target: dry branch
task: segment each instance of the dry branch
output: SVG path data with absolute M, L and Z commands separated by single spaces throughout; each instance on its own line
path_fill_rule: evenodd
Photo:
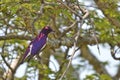
M 82 11 L 84 15 L 83 16 L 79 16 L 81 15 L 79 14 L 68 6 L 61 1 L 60 0 L 56 0 L 59 2 L 63 5 L 69 10 L 80 18 L 81 22 L 80 20 L 80 27 L 79 27 L 76 35 L 74 39 L 73 46 L 73 52 L 71 53 L 71 57 L 69 61 L 65 70 L 59 79 L 60 80 L 62 80 L 70 66 L 74 56 L 76 49 L 78 41 L 78 39 L 80 35 L 80 30 L 83 24 L 84 19 L 87 17 L 88 17 L 89 13 L 88 11 L 79 7 L 80 11 Z M 75 21 L 70 27 L 70 28 L 74 26 L 76 23 Z M 77 6 L 77 8 L 78 8 L 78 7 Z M 81 19 L 82 19 L 82 20 L 81 21 Z M 69 31 L 69 28 L 68 29 Z

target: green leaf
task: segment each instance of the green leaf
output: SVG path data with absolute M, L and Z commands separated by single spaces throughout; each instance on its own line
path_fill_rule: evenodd
M 112 80 L 109 75 L 105 74 L 101 74 L 103 75 L 100 75 L 100 80 Z

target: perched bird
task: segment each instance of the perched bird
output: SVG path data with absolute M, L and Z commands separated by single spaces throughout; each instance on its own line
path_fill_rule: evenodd
M 28 61 L 32 58 L 37 54 L 39 54 L 39 53 L 45 45 L 46 43 L 47 37 L 49 33 L 53 31 L 49 26 L 45 26 L 41 31 L 38 36 L 35 36 L 37 37 L 33 40 L 32 40 L 27 49 L 24 55 L 23 56 L 22 60 L 21 61 L 21 65 L 27 58 Z

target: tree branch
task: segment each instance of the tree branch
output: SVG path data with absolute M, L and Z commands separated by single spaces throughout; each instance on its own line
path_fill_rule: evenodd
M 10 67 L 10 63 L 9 65 L 7 61 L 6 62 L 4 55 L 3 57 L 4 52 L 5 42 L 6 44 L 5 40 L 2 47 L 2 51 L 1 56 L 4 62 L 11 71 L 12 71 L 14 70 Z
M 67 47 L 71 47 L 73 45 L 74 41 L 74 39 L 70 37 L 69 38 L 65 37 L 67 38 L 63 37 L 60 39 L 48 39 L 48 45 L 52 46 L 53 47 L 59 47 L 60 45 L 58 44 L 69 46 Z M 0 40 L 9 40 L 13 39 L 24 40 L 30 40 L 35 39 L 33 37 L 20 35 L 8 35 L 4 36 L 0 36 Z M 96 42 L 92 36 L 88 36 L 84 35 L 80 37 L 82 38 L 79 40 L 77 45 L 88 44 L 96 44 Z M 98 39 L 100 38 L 97 39 L 99 43 L 104 43 L 106 42 L 102 42 Z
M 7 40 L 16 39 L 25 40 L 29 40 L 33 39 L 33 38 L 29 36 L 17 35 L 7 35 L 5 36 L 0 36 L 0 40 Z
M 77 12 L 72 9 L 67 5 L 62 2 L 61 0 L 56 0 L 63 5 L 69 10 L 77 16 L 82 19 L 83 17 L 77 13 Z
M 81 24 L 80 22 L 80 27 L 79 27 L 76 35 L 74 41 L 73 48 L 73 52 L 71 53 L 71 57 L 69 61 L 65 70 L 61 76 L 59 80 L 62 80 L 70 66 L 72 61 L 75 54 L 76 48 L 78 43 L 78 39 L 80 35 L 80 30 L 83 24 L 84 19 L 87 17 L 88 17 L 89 14 L 87 10 L 82 14 L 84 14 L 82 17 Z M 81 8 L 82 10 L 82 12 L 85 10 Z M 81 18 L 81 16 L 78 17 Z
M 59 38 L 63 37 L 69 30 L 70 32 L 70 29 L 74 27 L 77 22 L 76 20 L 75 22 L 74 22 L 68 27 L 67 28 L 64 32 L 63 30 L 63 32 L 60 36 Z
M 113 49 L 113 47 L 111 47 L 111 53 L 112 57 L 116 60 L 120 60 L 120 57 L 116 57 L 117 50 L 119 49 L 119 48 L 116 50 Z
M 93 65 L 94 69 L 99 73 L 104 73 L 108 75 L 111 75 L 109 74 L 108 73 L 103 64 L 93 55 L 89 49 L 88 50 L 87 44 L 85 44 L 80 47 L 81 51 L 81 56 L 85 58 L 85 59 L 89 61 L 89 63 Z M 99 67 L 101 68 L 98 68 Z
M 79 29 L 78 32 L 75 38 L 74 44 L 73 47 L 73 51 L 70 59 L 65 70 L 59 80 L 62 80 L 70 66 L 73 59 L 73 57 L 75 53 L 76 50 L 75 50 L 77 46 L 77 44 L 78 38 L 80 34 L 79 30 L 80 31 Z

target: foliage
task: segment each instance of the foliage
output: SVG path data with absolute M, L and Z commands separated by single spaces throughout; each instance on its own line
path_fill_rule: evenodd
M 54 79 L 58 80 L 59 79 L 63 76 L 62 80 L 81 80 L 80 76 L 85 71 L 86 67 L 92 65 L 92 70 L 93 70 L 95 74 L 88 75 L 83 79 L 86 80 L 96 80 L 94 79 L 106 80 L 119 79 L 120 72 L 118 66 L 118 71 L 115 76 L 109 74 L 109 70 L 108 72 L 105 68 L 105 66 L 110 64 L 106 61 L 105 65 L 99 60 L 93 55 L 91 50 L 89 49 L 88 45 L 97 45 L 102 43 L 103 47 L 106 42 L 108 44 L 111 50 L 111 54 L 107 55 L 112 55 L 114 59 L 119 60 L 120 60 L 120 59 L 115 57 L 115 55 L 120 46 L 120 31 L 119 27 L 120 27 L 119 23 L 120 21 L 119 4 L 119 0 L 94 0 L 94 1 L 97 6 L 97 7 L 92 5 L 88 6 L 83 3 L 84 1 L 82 2 L 78 0 L 22 0 L 1 0 L 0 3 L 0 56 L 1 54 L 0 61 L 0 79 L 7 80 L 14 80 L 12 79 L 18 80 L 22 80 L 31 79 L 33 80 L 37 78 L 39 80 L 39 79 L 43 80 Z M 43 27 L 47 25 L 50 25 L 55 32 L 54 34 L 50 34 L 48 40 L 47 45 L 43 51 L 41 52 L 43 53 L 41 57 L 35 58 L 30 61 L 27 65 L 23 64 L 23 66 L 27 66 L 22 77 L 16 76 L 15 75 L 17 68 L 18 70 L 20 66 L 19 62 L 27 47 L 30 42 L 39 32 L 42 28 Z M 74 64 L 75 61 L 79 62 L 77 63 L 79 64 Z M 69 62 L 70 62 L 68 70 L 67 67 Z M 101 11 L 102 15 L 99 15 L 101 14 L 97 11 Z M 65 75 L 62 74 L 66 71 Z M 87 13 L 91 13 L 88 16 Z M 72 54 L 73 52 L 73 56 L 68 54 Z M 95 9 L 91 9 L 91 7 L 93 8 Z M 116 51 L 116 47 L 118 48 Z M 53 66 L 51 69 L 51 65 Z M 53 69 L 56 68 L 56 70 Z M 50 58 L 53 57 L 52 59 Z
M 87 77 L 83 80 L 112 80 L 109 75 L 105 74 L 97 75 L 99 74 L 94 74 L 86 76 Z

